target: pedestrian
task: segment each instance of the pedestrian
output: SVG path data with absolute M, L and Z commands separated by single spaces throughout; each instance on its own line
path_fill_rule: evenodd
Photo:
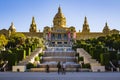
M 58 70 L 58 74 L 60 74 L 61 69 L 61 65 L 59 61 L 57 65 Z
M 62 74 L 66 74 L 66 64 L 64 64 L 66 63 L 62 64 Z
M 47 63 L 46 68 L 46 72 L 49 73 L 49 65 Z

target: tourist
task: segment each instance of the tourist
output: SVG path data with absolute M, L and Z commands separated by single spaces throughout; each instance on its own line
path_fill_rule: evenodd
M 46 68 L 46 72 L 49 73 L 49 65 L 47 63 Z
M 58 70 L 58 74 L 59 74 L 61 70 L 61 65 L 59 61 L 57 65 Z
M 65 68 L 66 70 L 66 64 L 64 64 L 66 63 L 62 64 L 62 74 L 65 74 L 66 72 Z

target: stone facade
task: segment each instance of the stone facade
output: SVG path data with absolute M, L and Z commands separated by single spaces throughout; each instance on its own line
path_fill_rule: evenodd
M 57 45 L 55 46 L 59 45 L 59 46 L 64 44 L 64 46 L 70 45 L 68 46 L 72 45 L 72 41 L 74 40 L 87 39 L 92 38 L 96 38 L 102 36 L 104 36 L 114 34 L 119 34 L 120 31 L 115 29 L 111 30 L 110 30 L 108 25 L 106 21 L 105 26 L 102 31 L 103 32 L 90 32 L 89 23 L 88 25 L 87 17 L 85 16 L 82 32 L 76 32 L 76 30 L 74 26 L 69 26 L 71 27 L 66 26 L 66 19 L 62 12 L 61 8 L 59 6 L 58 11 L 53 20 L 53 26 L 48 26 L 44 27 L 44 28 L 43 32 L 37 31 L 37 25 L 36 25 L 34 17 L 32 17 L 32 22 L 30 26 L 29 32 L 21 32 L 27 36 L 32 37 L 36 37 L 34 36 L 38 37 L 43 38 L 46 40 L 46 44 L 48 44 L 52 46 L 53 45 Z M 8 37 L 9 37 L 11 33 L 15 33 L 16 31 L 16 29 L 13 23 L 11 23 L 11 25 L 9 29 L 8 30 L 4 29 L 0 30 L 0 34 L 3 34 L 7 36 Z
M 61 9 L 59 6 L 58 11 L 53 20 L 53 26 L 51 27 L 47 26 L 45 27 L 43 32 L 45 33 L 43 34 L 45 39 L 46 39 L 47 44 L 50 46 L 71 46 L 72 44 L 72 39 L 73 41 L 76 37 L 76 32 L 75 27 L 71 26 L 72 27 L 67 27 L 66 24 L 66 19 L 63 14 Z
M 15 72 L 25 72 L 26 70 L 26 66 L 22 65 L 23 66 L 12 66 L 12 71 Z

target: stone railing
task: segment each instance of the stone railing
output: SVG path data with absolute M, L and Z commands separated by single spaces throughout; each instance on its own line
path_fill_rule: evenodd
M 84 58 L 84 63 L 87 64 L 85 63 L 90 63 L 92 71 L 94 72 L 99 71 L 105 71 L 105 66 L 102 66 L 99 62 L 94 59 L 92 59 L 92 57 L 88 54 L 90 53 L 88 53 L 82 48 L 78 48 L 77 51 L 77 53 L 80 53 L 78 54 Z

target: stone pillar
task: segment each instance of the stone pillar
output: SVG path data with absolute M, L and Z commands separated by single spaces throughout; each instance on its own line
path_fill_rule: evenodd
M 118 73 L 120 70 L 118 66 L 117 71 Z
M 113 68 L 111 68 L 112 73 L 113 72 Z

